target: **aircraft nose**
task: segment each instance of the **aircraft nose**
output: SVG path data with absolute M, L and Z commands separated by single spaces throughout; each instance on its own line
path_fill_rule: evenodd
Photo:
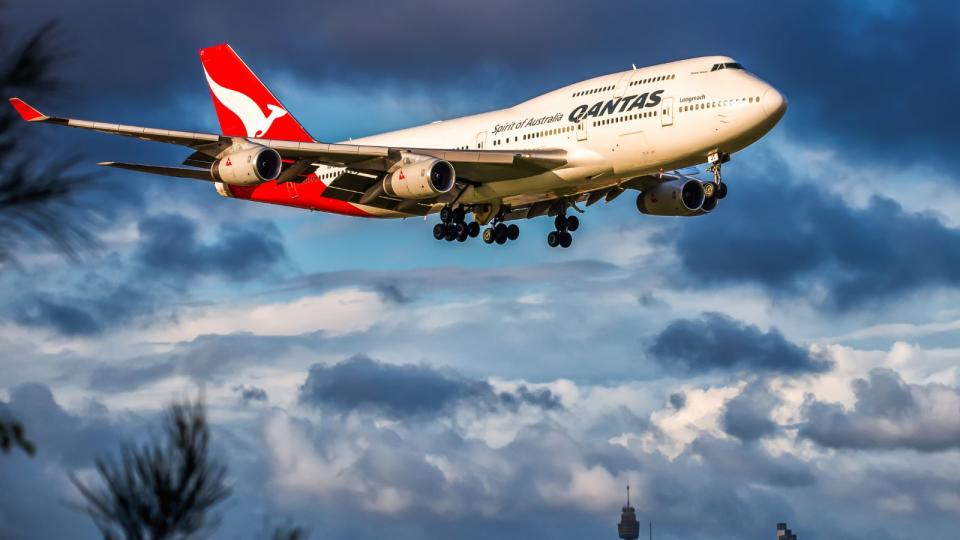
M 770 86 L 763 95 L 761 103 L 764 110 L 768 115 L 781 115 L 786 111 L 788 104 L 787 99 L 778 91 L 774 88 Z

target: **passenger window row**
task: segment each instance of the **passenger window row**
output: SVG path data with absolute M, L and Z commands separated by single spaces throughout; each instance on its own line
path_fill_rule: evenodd
M 678 112 L 683 112 L 731 106 L 744 103 L 760 103 L 760 97 L 751 97 L 747 98 L 740 98 L 716 101 L 681 106 Z
M 523 140 L 527 140 L 566 133 L 574 132 L 574 126 L 566 126 L 564 127 L 551 129 L 532 133 L 523 135 Z
M 640 113 L 632 114 L 595 121 L 592 122 L 592 126 L 594 127 L 635 120 L 646 118 L 657 117 L 657 110 Z
M 572 94 L 572 97 L 576 97 L 586 95 L 607 91 L 613 90 L 615 88 L 615 84 L 610 86 L 608 86 L 592 89 L 576 92 Z
M 675 74 L 668 75 L 654 77 L 648 78 L 630 82 L 629 86 L 634 86 L 656 82 L 675 79 Z

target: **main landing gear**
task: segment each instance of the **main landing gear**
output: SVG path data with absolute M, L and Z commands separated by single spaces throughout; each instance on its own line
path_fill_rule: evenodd
M 547 242 L 549 246 L 553 248 L 557 247 L 568 248 L 572 243 L 572 232 L 575 232 L 579 227 L 579 220 L 576 215 L 566 216 L 565 212 L 561 212 L 556 217 L 554 222 L 556 230 L 549 233 L 547 237 Z
M 730 161 L 730 155 L 725 153 L 714 153 L 708 156 L 708 160 L 711 164 L 707 170 L 713 174 L 714 180 L 712 183 L 706 183 L 704 186 L 704 195 L 708 198 L 713 198 L 715 195 L 717 199 L 722 199 L 726 197 L 727 193 L 727 184 L 722 181 L 721 168 L 722 164 Z
M 441 223 L 436 224 L 433 229 L 433 235 L 435 239 L 441 240 L 465 242 L 468 238 L 474 238 L 478 236 L 480 232 L 480 225 L 476 222 L 470 222 L 469 224 L 465 222 L 465 211 L 463 207 L 459 206 L 455 208 L 445 206 L 440 213 Z
M 502 245 L 509 241 L 513 241 L 518 239 L 520 232 L 518 225 L 514 224 L 507 225 L 502 222 L 502 215 L 498 215 L 493 221 L 490 227 L 484 229 L 482 237 L 485 243 Z

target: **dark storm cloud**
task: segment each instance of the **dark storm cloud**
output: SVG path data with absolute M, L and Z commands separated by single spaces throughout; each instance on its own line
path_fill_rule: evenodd
M 267 18 L 260 16 L 263 6 L 251 0 L 235 2 L 230 7 L 175 1 L 145 19 L 139 7 L 117 1 L 94 5 L 46 1 L 15 3 L 12 18 L 26 22 L 59 16 L 77 58 L 65 75 L 82 83 L 93 99 L 134 101 L 169 99 L 172 91 L 203 93 L 197 48 L 230 40 L 258 71 L 274 77 L 279 72 L 294 73 L 308 81 L 412 85 L 442 92 L 482 78 L 486 92 L 502 92 L 504 105 L 592 75 L 679 58 L 711 54 L 730 54 L 784 90 L 794 104 L 789 121 L 795 128 L 822 141 L 842 142 L 861 157 L 897 162 L 933 157 L 947 163 L 958 144 L 958 134 L 941 118 L 941 108 L 917 103 L 950 103 L 960 78 L 955 51 L 960 44 L 955 30 L 960 19 L 960 6 L 928 0 L 906 3 L 890 2 L 885 10 L 873 3 L 824 0 L 782 3 L 761 7 L 745 0 L 724 3 L 724 10 L 706 10 L 695 0 L 668 3 L 556 3 L 539 0 L 521 3 L 494 0 L 466 9 L 457 2 L 422 0 L 400 4 L 378 1 L 312 3 L 298 0 Z M 678 40 L 676 25 L 648 23 L 674 19 L 683 12 L 684 39 Z M 288 38 L 291 27 L 304 27 L 297 40 Z
M 393 365 L 381 363 L 361 355 L 357 355 L 332 366 L 313 365 L 304 384 L 300 388 L 300 402 L 319 407 L 327 407 L 342 412 L 363 411 L 367 410 L 382 413 L 395 418 L 428 417 L 446 413 L 459 404 L 489 409 L 505 408 L 513 411 L 524 404 L 547 410 L 563 409 L 559 398 L 548 390 L 533 390 L 521 385 L 516 392 L 497 392 L 488 382 L 468 379 L 424 365 Z
M 779 402 L 777 398 L 769 393 L 765 382 L 758 381 L 752 383 L 739 395 L 727 403 L 723 414 L 720 419 L 722 429 L 727 433 L 744 441 L 752 441 L 775 433 L 777 426 L 770 417 L 770 413 Z
M 807 402 L 804 411 L 804 421 L 798 434 L 826 447 L 868 450 L 875 449 L 909 449 L 925 452 L 936 452 L 960 448 L 960 388 L 935 383 L 919 385 L 905 383 L 896 372 L 885 369 L 873 369 L 867 379 L 857 379 L 851 384 L 857 401 L 851 411 L 839 404 L 816 401 Z
M 704 313 L 697 319 L 679 319 L 671 322 L 655 337 L 647 349 L 648 354 L 667 370 L 696 374 L 719 370 L 738 370 L 792 373 L 822 372 L 830 368 L 832 362 L 816 356 L 789 341 L 775 327 L 765 332 L 753 325 L 748 325 L 721 313 Z
M 238 394 L 238 396 L 242 403 L 247 404 L 254 402 L 266 402 L 268 398 L 267 392 L 263 389 L 255 386 L 240 385 L 233 387 L 233 391 Z
M 82 290 L 75 290 L 70 293 L 53 294 L 40 292 L 27 294 L 13 302 L 13 318 L 19 324 L 30 327 L 47 328 L 65 336 L 78 337 L 98 335 L 107 329 L 128 324 L 136 318 L 151 315 L 156 308 L 156 300 L 152 291 L 147 287 L 112 283 L 91 275 L 90 281 L 82 285 Z
M 139 223 L 141 239 L 135 257 L 141 266 L 158 276 L 193 279 L 207 275 L 215 275 L 233 280 L 247 280 L 261 277 L 287 257 L 279 229 L 271 222 L 258 220 L 220 225 L 212 241 L 204 243 L 198 238 L 200 230 L 197 223 L 181 215 L 175 214 L 166 214 L 146 218 Z
M 685 407 L 687 402 L 687 398 L 685 394 L 681 392 L 677 392 L 679 393 L 674 393 L 669 396 L 669 404 L 676 410 L 680 410 Z
M 685 275 L 694 283 L 757 283 L 776 296 L 801 296 L 824 309 L 840 312 L 875 306 L 935 287 L 960 285 L 960 230 L 948 227 L 932 214 L 908 212 L 892 199 L 877 195 L 863 208 L 849 207 L 842 199 L 814 187 L 785 181 L 775 182 L 754 177 L 741 179 L 730 189 L 736 194 L 725 199 L 719 210 L 706 221 L 689 221 L 660 239 L 676 246 Z M 774 179 L 779 168 L 774 164 L 756 175 Z M 819 299 L 811 292 L 817 289 L 821 285 L 826 295 Z
M 223 279 L 233 283 L 254 280 L 272 273 L 287 257 L 280 230 L 271 222 L 257 220 L 218 226 L 211 240 L 201 240 L 200 225 L 179 214 L 164 214 L 143 219 L 139 224 L 140 242 L 131 254 L 131 263 L 116 253 L 98 261 L 102 267 L 108 267 L 112 273 L 91 271 L 56 284 L 61 289 L 58 293 L 30 291 L 15 297 L 7 308 L 16 322 L 25 326 L 50 329 L 64 336 L 95 336 L 116 328 L 137 324 L 149 324 L 156 319 L 172 317 L 176 309 L 175 301 L 188 293 L 202 278 L 211 277 Z

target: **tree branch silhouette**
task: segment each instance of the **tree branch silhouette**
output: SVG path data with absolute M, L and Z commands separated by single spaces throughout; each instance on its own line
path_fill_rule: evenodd
M 230 490 L 226 483 L 227 468 L 211 452 L 209 445 L 210 432 L 203 403 L 199 401 L 172 404 L 167 410 L 163 435 L 140 446 L 129 444 L 123 447 L 120 460 L 97 459 L 96 466 L 100 482 L 96 485 L 85 483 L 73 475 L 71 479 L 86 501 L 86 510 L 100 529 L 104 539 L 153 540 L 188 538 L 216 525 L 216 519 L 211 516 L 214 507 L 228 497 Z
M 92 212 L 77 205 L 74 197 L 78 189 L 89 182 L 89 176 L 71 172 L 71 166 L 76 160 L 67 156 L 52 157 L 27 148 L 14 125 L 19 121 L 11 107 L 5 104 L 0 109 L 0 267 L 17 263 L 19 253 L 29 250 L 39 239 L 66 257 L 76 258 L 80 249 L 97 245 L 89 229 Z M 23 92 L 32 95 L 56 92 L 64 86 L 55 74 L 55 66 L 65 55 L 53 45 L 57 27 L 55 22 L 50 22 L 30 34 L 21 44 L 0 43 L 0 58 L 8 59 L 0 64 L 0 90 L 5 98 Z

